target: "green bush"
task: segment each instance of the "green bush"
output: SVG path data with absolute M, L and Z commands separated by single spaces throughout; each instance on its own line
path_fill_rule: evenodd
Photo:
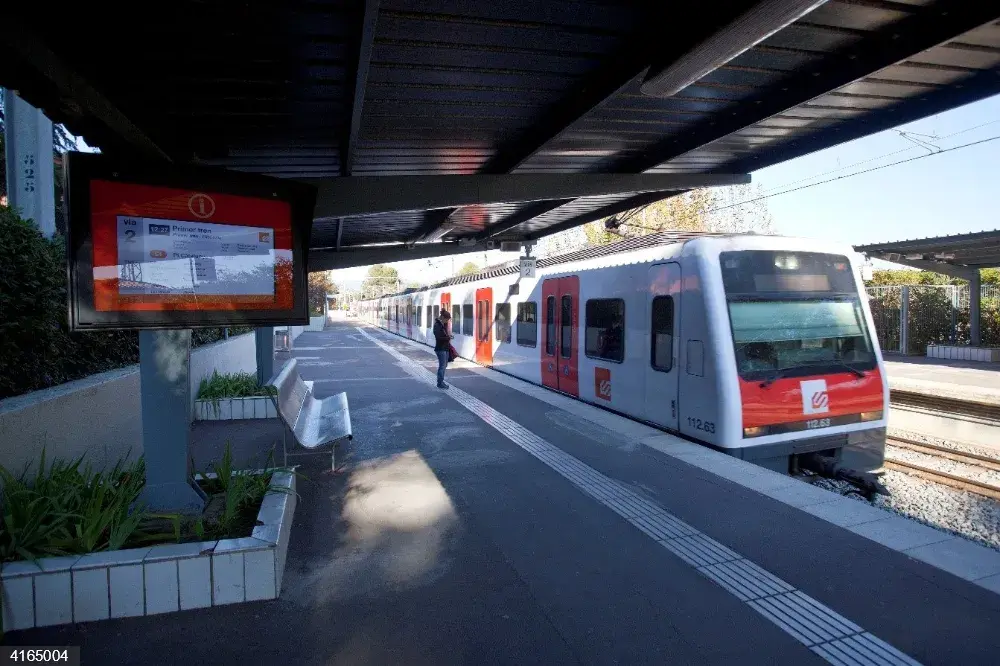
M 22 559 L 35 560 L 42 557 L 120 549 L 133 535 L 140 523 L 147 515 L 141 506 L 134 506 L 145 483 L 144 463 L 141 458 L 133 463 L 120 462 L 108 471 L 95 471 L 80 458 L 70 463 L 55 461 L 47 468 L 44 450 L 33 478 L 25 471 L 16 476 L 0 464 L 2 515 L 0 519 L 0 560 L 5 561 Z
M 23 394 L 138 362 L 138 334 L 134 331 L 118 331 L 83 333 L 69 333 L 68 326 L 66 257 L 64 241 L 58 236 L 50 240 L 42 236 L 33 222 L 21 219 L 10 207 L 0 206 L 0 398 Z M 196 346 L 221 340 L 224 336 L 222 328 L 194 330 L 192 343 Z M 245 326 L 230 328 L 230 336 L 254 329 Z
M 197 395 L 197 399 L 204 400 L 217 400 L 227 398 L 238 398 L 269 395 L 269 387 L 259 386 L 256 374 L 245 372 L 229 373 L 220 375 L 217 371 L 213 371 L 212 377 L 201 381 Z

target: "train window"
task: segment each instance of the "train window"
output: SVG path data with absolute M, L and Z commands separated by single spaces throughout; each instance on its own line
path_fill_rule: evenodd
M 461 334 L 462 327 L 461 316 L 461 305 L 452 305 L 452 333 L 456 335 Z
M 593 299 L 586 302 L 585 354 L 589 357 L 618 362 L 622 362 L 624 357 L 624 338 L 625 316 L 624 300 L 619 299 Z
M 522 346 L 535 347 L 537 344 L 537 304 L 533 302 L 518 303 L 517 330 L 517 344 Z
M 434 305 L 433 308 L 433 319 L 435 320 L 439 318 L 440 310 L 440 306 L 438 305 Z
M 651 364 L 654 370 L 668 372 L 672 369 L 673 329 L 674 310 L 673 299 L 669 296 L 659 296 L 654 298 L 652 302 L 651 319 L 652 324 L 651 337 Z
M 478 302 L 478 326 L 479 340 L 484 342 L 489 339 L 490 327 L 490 304 L 488 300 L 482 300 Z
M 428 305 L 426 308 L 426 328 L 431 329 L 433 325 L 433 319 L 432 306 Z
M 463 320 L 462 327 L 463 335 L 472 336 L 474 332 L 473 330 L 474 326 L 474 310 L 472 304 L 464 304 L 462 307 L 462 318 Z
M 560 352 L 563 358 L 572 358 L 572 344 L 573 332 L 572 328 L 573 314 L 573 298 L 567 294 L 561 297 L 561 308 L 560 317 L 561 329 Z
M 555 320 L 555 297 L 549 296 L 546 302 L 546 331 L 545 350 L 547 355 L 555 355 L 555 333 L 556 329 Z
M 502 343 L 510 343 L 511 339 L 511 320 L 510 316 L 511 310 L 509 303 L 498 303 L 496 306 L 496 339 Z
M 398 325 L 400 321 L 400 307 L 397 303 L 395 306 L 395 323 Z

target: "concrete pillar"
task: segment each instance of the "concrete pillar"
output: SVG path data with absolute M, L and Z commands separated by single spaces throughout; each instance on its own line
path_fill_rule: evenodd
M 255 329 L 256 347 L 256 353 L 257 373 L 258 383 L 262 385 L 270 380 L 274 373 L 274 327 L 259 327 Z M 289 329 L 289 340 L 291 339 L 290 328 Z
M 909 286 L 902 286 L 901 291 L 900 320 L 900 353 L 907 354 L 909 349 L 909 328 L 908 324 L 909 304 Z
M 190 402 L 190 372 L 191 330 L 143 330 L 139 332 L 140 355 L 140 384 L 143 442 L 147 481 L 142 498 L 149 509 L 159 512 L 200 513 L 204 509 L 206 497 L 194 482 L 189 449 L 191 409 Z
M 11 208 L 18 210 L 21 217 L 33 220 L 44 236 L 51 237 L 56 232 L 55 219 L 53 146 L 53 130 L 51 121 L 39 110 L 24 101 L 12 91 L 4 89 L 5 138 L 8 202 Z
M 970 301 L 970 346 L 977 347 L 981 345 L 981 319 L 980 315 L 981 311 L 981 275 L 979 269 L 974 269 L 969 279 Z

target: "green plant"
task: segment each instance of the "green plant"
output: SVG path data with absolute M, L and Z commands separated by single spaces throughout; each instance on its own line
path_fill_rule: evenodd
M 130 537 L 147 514 L 138 499 L 144 485 L 144 463 L 142 459 L 129 463 L 121 461 L 109 470 L 95 471 L 80 458 L 70 462 L 57 460 L 47 465 L 44 449 L 33 478 L 29 477 L 27 468 L 18 476 L 0 465 L 2 516 L 0 520 L 0 558 L 6 561 L 16 559 L 35 560 L 41 557 L 94 552 L 120 548 Z
M 269 395 L 273 393 L 273 388 L 268 386 L 260 386 L 255 373 L 243 372 L 220 374 L 214 370 L 212 375 L 209 379 L 204 379 L 200 382 L 197 398 L 203 400 L 216 400 L 228 398 L 237 398 Z

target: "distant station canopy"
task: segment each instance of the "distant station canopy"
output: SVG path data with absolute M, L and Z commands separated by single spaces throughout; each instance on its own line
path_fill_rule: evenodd
M 970 287 L 970 336 L 973 347 L 980 345 L 981 269 L 985 268 L 1000 267 L 1000 229 L 983 232 L 879 243 L 855 246 L 855 250 L 870 257 L 923 270 L 940 273 L 951 277 L 968 280 Z

